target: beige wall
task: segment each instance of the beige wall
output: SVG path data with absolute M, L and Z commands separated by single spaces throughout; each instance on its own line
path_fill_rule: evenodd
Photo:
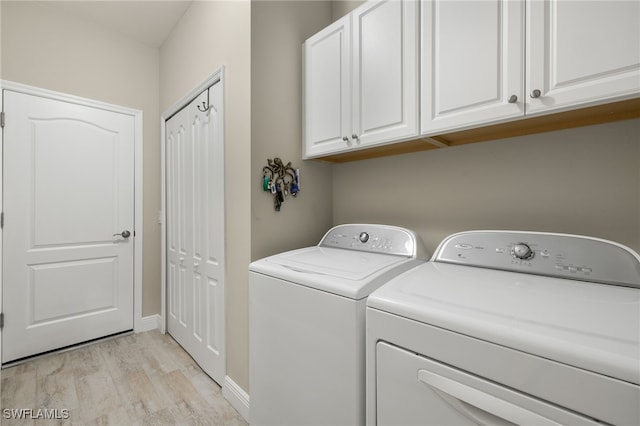
M 247 302 L 248 266 L 250 259 L 251 226 L 250 213 L 251 140 L 250 57 L 250 21 L 251 4 L 247 1 L 196 1 L 187 11 L 160 50 L 160 63 L 161 111 L 165 111 L 223 65 L 225 66 L 225 150 L 226 244 L 227 354 L 227 373 L 241 388 L 248 389 L 248 321 Z
M 626 121 L 515 138 L 344 164 L 334 166 L 333 206 L 335 223 L 362 221 L 388 223 L 412 228 L 421 235 L 431 252 L 447 234 L 470 229 L 512 229 L 584 234 L 613 240 L 640 251 L 640 119 Z
M 287 250 L 316 244 L 332 223 L 331 165 L 310 161 L 302 161 L 302 44 L 304 40 L 327 25 L 331 20 L 331 8 L 328 2 L 257 1 L 252 3 L 251 50 L 251 101 L 252 113 L 251 128 L 252 152 L 251 207 L 252 213 L 251 252 L 252 260 Z M 295 198 L 289 197 L 282 206 L 280 213 L 274 210 L 273 195 L 261 189 L 262 168 L 267 165 L 267 158 L 278 157 L 300 169 L 302 191 Z
M 332 7 L 332 20 L 334 21 L 338 19 L 347 14 L 357 7 L 365 2 L 365 0 L 344 0 L 342 1 L 336 0 L 331 1 Z
M 159 128 L 158 124 L 159 94 L 158 50 L 122 37 L 91 23 L 73 16 L 51 4 L 2 1 L 2 14 L 1 52 L 2 60 L 1 78 L 7 80 L 142 110 L 144 117 L 143 222 L 144 245 L 143 250 L 143 316 L 159 313 L 160 255 L 160 229 L 156 219 L 160 205 L 159 148 Z

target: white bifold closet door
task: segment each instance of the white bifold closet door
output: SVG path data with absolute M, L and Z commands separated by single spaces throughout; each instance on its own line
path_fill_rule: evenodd
M 169 334 L 192 356 L 209 376 L 221 383 L 225 376 L 224 299 L 224 162 L 222 120 L 222 84 L 218 82 L 202 93 L 187 106 L 166 121 L 166 183 L 167 287 L 167 325 Z

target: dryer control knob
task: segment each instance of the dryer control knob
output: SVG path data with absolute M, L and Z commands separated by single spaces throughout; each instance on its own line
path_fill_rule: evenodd
M 359 235 L 359 241 L 363 243 L 366 243 L 369 239 L 369 234 L 366 232 L 361 232 Z
M 524 243 L 518 243 L 513 246 L 511 250 L 512 256 L 517 259 L 528 260 L 534 257 L 534 251 L 530 247 L 530 246 Z

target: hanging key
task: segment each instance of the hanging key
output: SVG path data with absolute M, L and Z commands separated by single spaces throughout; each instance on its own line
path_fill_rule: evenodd
M 283 185 L 279 184 L 276 184 L 276 196 L 280 203 L 284 202 L 285 198 L 284 199 Z

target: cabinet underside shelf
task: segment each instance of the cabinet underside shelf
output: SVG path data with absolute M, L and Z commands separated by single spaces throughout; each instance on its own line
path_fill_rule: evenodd
M 640 118 L 640 98 L 627 100 L 584 108 L 507 122 L 434 136 L 358 150 L 317 158 L 329 162 L 340 163 L 408 153 L 440 148 L 501 139 L 545 132 L 586 126 L 636 118 Z

